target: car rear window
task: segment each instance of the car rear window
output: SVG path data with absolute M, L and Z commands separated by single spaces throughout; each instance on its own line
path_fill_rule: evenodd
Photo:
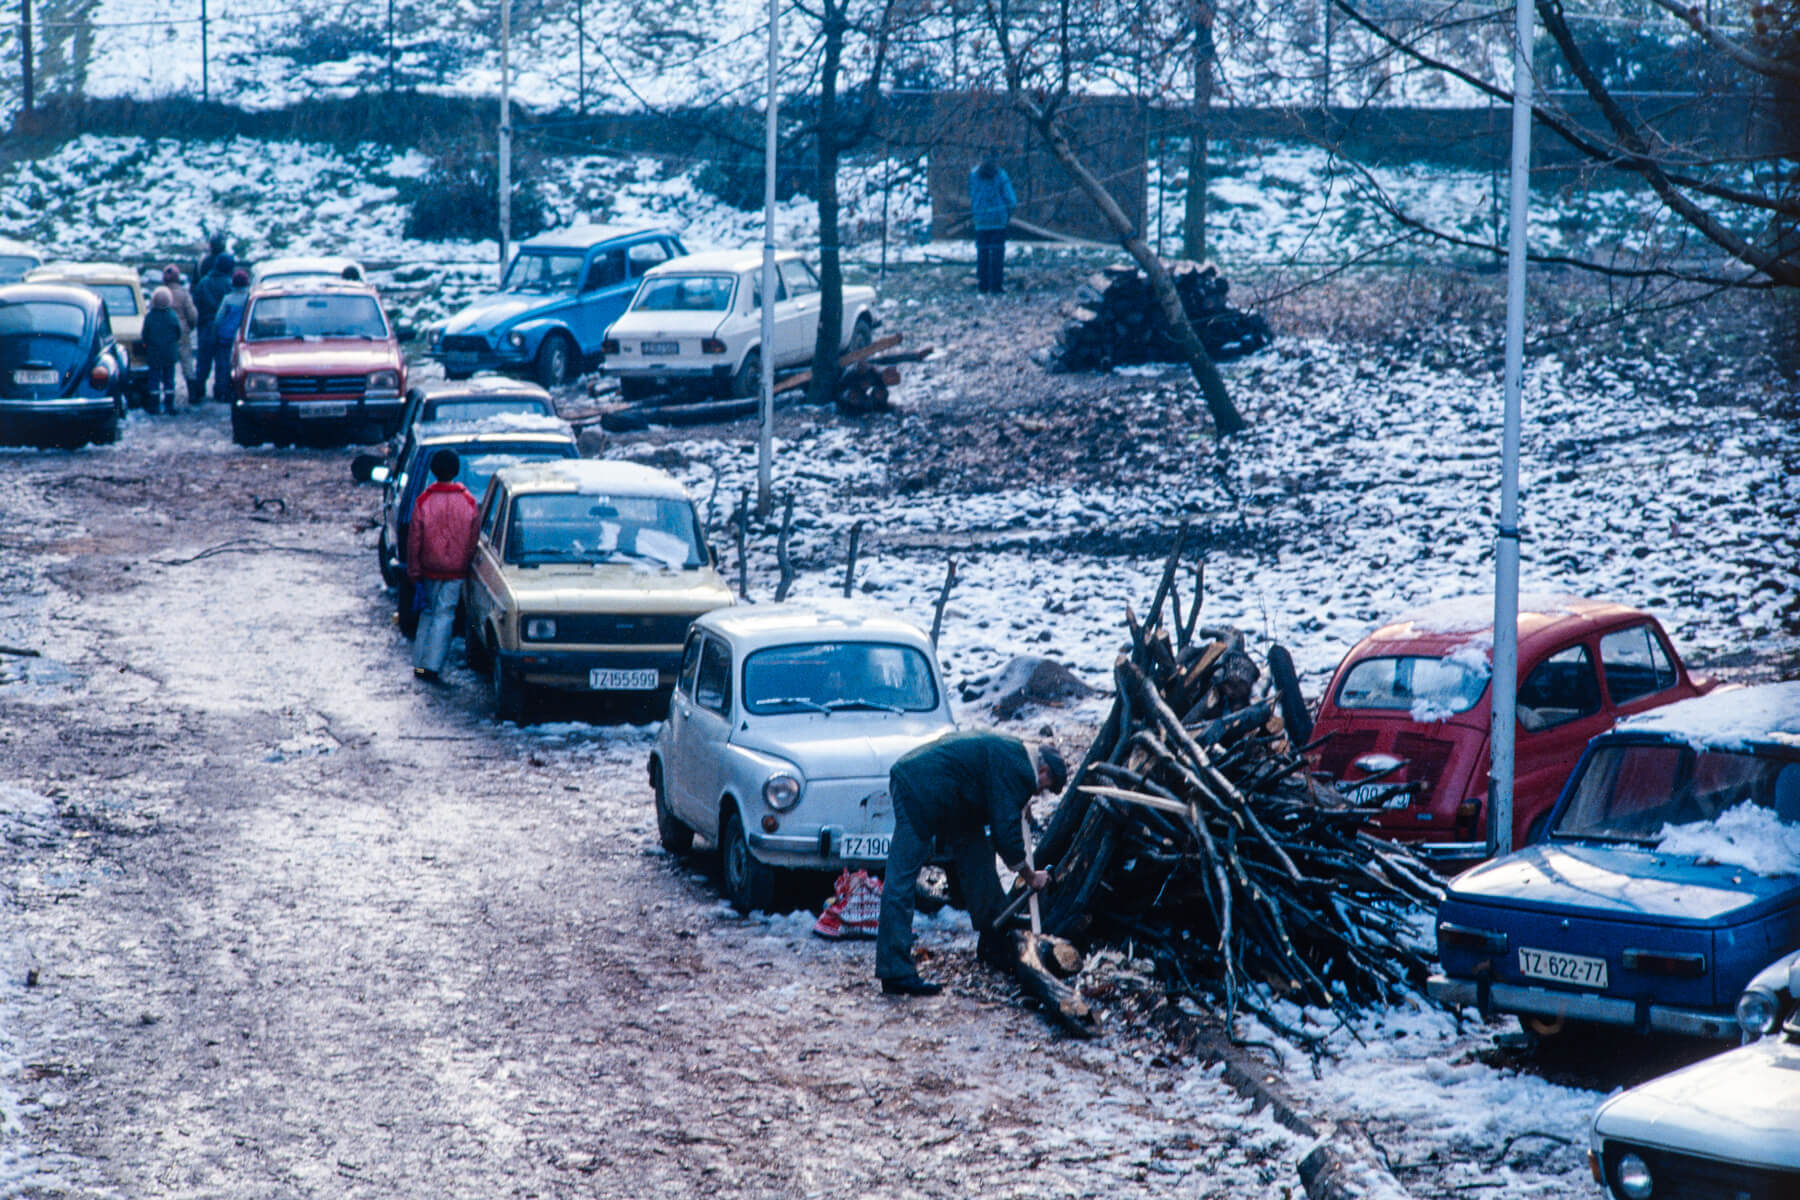
M 1739 804 L 1748 803 L 1771 809 L 1784 821 L 1800 822 L 1800 763 L 1768 755 L 1666 744 L 1623 744 L 1598 746 L 1589 757 L 1569 803 L 1552 832 L 1561 837 L 1654 842 L 1664 826 L 1710 821 Z
M 700 311 L 723 312 L 730 309 L 735 277 L 730 275 L 672 275 L 646 280 L 640 287 L 632 306 L 635 311 Z
M 85 327 L 85 318 L 83 310 L 69 303 L 41 302 L 0 303 L 0 336 L 34 335 L 59 337 L 79 341 Z
M 97 283 L 83 285 L 101 297 L 105 301 L 110 317 L 126 317 L 138 315 L 140 311 L 136 292 L 127 284 L 114 284 Z
M 40 265 L 39 260 L 28 256 L 0 255 L 0 280 L 16 281 L 22 279 L 26 273 Z
M 928 661 L 918 649 L 898 644 L 854 642 L 815 642 L 761 649 L 747 656 L 744 667 L 744 699 L 749 712 L 762 715 L 808 711 L 878 710 L 922 712 L 937 708 L 938 694 Z
M 524 493 L 514 498 L 506 541 L 506 561 L 520 564 L 638 562 L 663 567 L 693 569 L 705 563 L 704 546 L 692 505 L 683 499 L 586 493 Z
M 257 341 L 320 338 L 358 338 L 384 341 L 388 335 L 387 325 L 374 298 L 366 295 L 299 295 L 262 296 L 253 300 L 246 324 L 246 341 Z
M 547 400 L 527 396 L 523 397 L 445 400 L 428 402 L 420 421 L 455 421 L 476 420 L 498 415 L 516 413 L 555 415 L 553 407 Z
M 1443 658 L 1427 656 L 1381 656 L 1364 659 L 1352 665 L 1338 689 L 1337 704 L 1344 709 L 1405 710 L 1421 721 L 1438 720 L 1468 710 L 1478 703 L 1485 690 L 1490 674 L 1483 655 L 1460 652 Z

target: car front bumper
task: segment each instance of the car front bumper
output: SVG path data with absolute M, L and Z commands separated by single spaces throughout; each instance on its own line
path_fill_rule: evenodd
M 1447 1005 L 1476 1008 L 1486 1016 L 1497 1012 L 1556 1020 L 1565 1019 L 1630 1028 L 1640 1033 L 1664 1033 L 1711 1039 L 1736 1039 L 1740 1032 L 1734 1014 L 1653 1004 L 1646 1001 L 1562 991 L 1508 983 L 1479 981 L 1435 975 L 1426 981 L 1429 997 Z
M 746 831 L 746 841 L 757 859 L 771 866 L 794 869 L 833 870 L 884 867 L 886 858 L 860 856 L 846 857 L 840 851 L 846 831 L 841 824 L 784 824 L 778 833 L 771 834 L 755 830 Z
M 525 685 L 562 691 L 595 693 L 618 697 L 666 694 L 674 685 L 681 661 L 681 648 L 651 649 L 640 647 L 622 647 L 614 649 L 559 650 L 547 647 L 535 647 L 522 651 L 501 651 L 497 656 L 502 668 Z M 591 672 L 599 669 L 638 670 L 652 668 L 658 672 L 658 689 L 596 691 L 590 684 Z
M 15 398 L 0 398 L 0 418 L 48 421 L 102 419 L 115 408 L 115 400 L 109 396 L 69 397 L 37 399 Z
M 447 373 L 471 374 L 483 371 L 511 371 L 520 370 L 530 365 L 531 359 L 525 350 L 506 345 L 498 347 L 486 346 L 479 350 L 469 349 L 430 349 L 426 356 L 441 364 Z
M 326 395 L 297 400 L 274 398 L 239 398 L 233 404 L 237 410 L 262 422 L 304 429 L 359 426 L 371 423 L 379 425 L 384 436 L 392 434 L 397 428 L 405 407 L 405 399 L 398 394 L 381 393 L 376 395 L 334 397 Z

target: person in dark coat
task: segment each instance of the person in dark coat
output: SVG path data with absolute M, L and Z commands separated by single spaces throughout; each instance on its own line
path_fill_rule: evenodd
M 1034 794 L 1062 790 L 1068 771 L 1058 752 L 1046 745 L 1032 746 L 1008 735 L 991 732 L 960 732 L 933 741 L 904 754 L 889 771 L 895 826 L 887 862 L 877 933 L 876 974 L 887 994 L 930 995 L 941 991 L 941 985 L 921 979 L 912 958 L 912 922 L 918 873 L 930 858 L 933 841 L 949 856 L 979 940 L 982 960 L 997 964 L 1008 960 L 1006 931 L 994 927 L 1005 902 L 994 865 L 996 853 L 1034 891 L 1049 883 L 1048 873 L 1028 866 L 1021 815 Z
M 169 288 L 162 286 L 153 291 L 150 309 L 143 321 L 141 335 L 149 376 L 149 412 L 174 412 L 176 405 L 174 375 L 180 356 L 183 333 L 181 322 L 174 309 L 173 298 Z
M 214 399 L 223 402 L 230 402 L 230 375 L 233 346 L 247 307 L 250 280 L 248 272 L 240 268 L 232 272 L 230 289 L 220 300 L 207 341 L 211 348 Z
M 227 242 L 223 233 L 214 233 L 207 238 L 208 252 L 199 260 L 194 276 L 195 281 L 202 280 L 212 272 L 218 257 L 226 251 Z
M 989 151 L 984 153 L 979 163 L 970 173 L 969 191 L 976 250 L 978 291 L 985 294 L 1000 294 L 1003 290 L 1005 236 L 1018 200 L 1008 175 L 999 165 L 995 153 Z
M 200 390 L 189 398 L 196 404 L 205 398 L 205 387 L 208 376 L 213 373 L 214 340 L 211 335 L 220 303 L 231 288 L 236 265 L 234 257 L 229 252 L 221 252 L 212 261 L 210 271 L 199 278 L 192 292 L 198 318 L 196 377 L 200 385 Z M 215 399 L 224 398 L 215 390 Z

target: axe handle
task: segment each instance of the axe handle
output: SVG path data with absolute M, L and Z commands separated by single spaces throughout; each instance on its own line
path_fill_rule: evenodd
M 1022 841 L 1025 852 L 1025 865 L 1028 870 L 1034 870 L 1028 811 L 1026 807 L 1021 806 L 1020 816 Z M 1031 929 L 1033 934 L 1041 934 L 1040 906 L 1036 889 L 1028 887 L 1026 892 L 1029 908 Z

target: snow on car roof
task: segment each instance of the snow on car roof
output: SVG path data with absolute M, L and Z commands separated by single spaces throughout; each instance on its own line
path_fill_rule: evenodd
M 1490 594 L 1475 594 L 1438 601 L 1384 623 L 1380 628 L 1387 629 L 1408 624 L 1418 634 L 1451 634 L 1484 632 L 1492 629 L 1494 622 L 1494 597 Z M 1587 615 L 1597 609 L 1611 610 L 1619 606 L 1584 599 L 1573 595 L 1552 593 L 1528 593 L 1519 595 L 1518 612 L 1522 618 L 1528 615 L 1555 619 L 1570 616 Z
M 1800 748 L 1800 680 L 1725 689 L 1681 701 L 1621 720 L 1615 728 L 1621 732 L 1661 735 L 1686 742 L 1698 748 L 1741 749 L 1758 744 L 1786 744 Z
M 1741 867 L 1764 876 L 1800 876 L 1800 826 L 1783 822 L 1774 810 L 1752 803 L 1740 803 L 1709 821 L 1663 826 L 1655 846 L 1659 852 L 1696 858 L 1697 862 Z
M 554 463 L 534 464 L 506 469 L 500 474 L 509 486 L 543 490 L 566 490 L 596 494 L 619 494 L 676 499 L 690 499 L 685 488 L 666 472 L 637 463 L 613 460 L 563 460 Z
M 561 229 L 540 233 L 519 243 L 520 250 L 542 248 L 573 248 L 586 249 L 603 242 L 640 236 L 659 235 L 672 235 L 668 229 L 653 227 L 595 224 L 578 224 Z
M 573 426 L 561 418 L 541 413 L 510 412 L 469 419 L 439 420 L 420 423 L 415 429 L 419 441 L 441 438 L 492 435 L 548 434 L 566 438 L 574 438 Z
M 715 610 L 699 619 L 702 623 L 735 640 L 786 640 L 799 635 L 823 634 L 905 640 L 916 643 L 926 642 L 926 635 L 915 625 L 884 609 L 860 600 L 823 598 L 802 603 L 787 603 Z
M 654 276 L 703 272 L 736 273 L 759 268 L 762 261 L 762 252 L 759 248 L 695 253 L 678 257 L 659 264 L 645 274 Z M 796 250 L 777 250 L 776 261 L 792 260 L 801 257 Z
M 293 256 L 274 258 L 255 265 L 253 275 L 258 278 L 305 273 L 319 273 L 337 275 L 345 268 L 354 266 L 361 270 L 361 264 L 351 257 L 333 255 L 318 255 L 314 256 Z
M 431 380 L 422 382 L 417 389 L 429 400 L 453 400 L 459 397 L 480 398 L 497 395 L 527 395 L 550 401 L 549 393 L 538 384 L 513 377 L 485 372 L 464 380 Z
M 60 279 L 79 280 L 89 282 L 139 282 L 139 277 L 135 271 L 121 263 L 113 262 L 86 262 L 56 261 L 42 264 L 28 272 L 26 282 L 50 282 Z

